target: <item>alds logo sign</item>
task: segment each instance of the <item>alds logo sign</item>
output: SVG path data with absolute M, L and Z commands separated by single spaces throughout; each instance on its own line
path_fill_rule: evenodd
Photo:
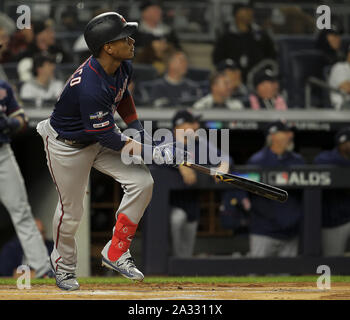
M 268 183 L 273 185 L 286 186 L 296 185 L 297 186 L 329 186 L 331 183 L 331 179 L 330 172 L 326 171 L 311 171 L 309 172 L 270 172 L 268 175 Z

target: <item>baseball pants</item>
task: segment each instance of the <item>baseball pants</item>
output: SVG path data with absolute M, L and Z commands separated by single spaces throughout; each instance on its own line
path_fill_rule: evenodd
M 171 209 L 170 220 L 171 232 L 172 238 L 173 252 L 174 256 L 179 257 L 192 257 L 194 250 L 197 231 L 198 221 L 187 221 L 187 215 L 185 211 L 180 208 L 175 207 Z
M 48 253 L 41 234 L 38 229 L 32 214 L 31 208 L 28 202 L 24 181 L 14 155 L 12 150 L 9 144 L 5 144 L 0 147 L 0 200 L 3 204 L 9 213 L 15 229 L 18 238 L 21 244 L 26 260 L 31 268 L 35 270 L 36 277 L 40 277 L 50 270 L 48 260 Z
M 298 239 L 297 237 L 287 240 L 281 240 L 266 236 L 254 234 L 251 234 L 249 237 L 250 249 L 249 256 L 254 258 L 267 257 L 296 257 L 298 252 Z
M 77 250 L 75 236 L 83 214 L 83 200 L 86 193 L 89 175 L 92 167 L 103 173 L 112 177 L 121 184 L 124 194 L 116 215 L 116 220 L 119 213 L 125 214 L 133 223 L 138 224 L 151 199 L 153 187 L 153 179 L 146 165 L 142 164 L 131 164 L 127 165 L 122 162 L 120 153 L 104 147 L 97 143 L 81 148 L 72 147 L 56 139 L 58 135 L 47 119 L 38 124 L 37 130 L 42 137 L 45 145 L 47 164 L 58 193 L 58 202 L 53 221 L 53 233 L 54 247 L 51 257 L 52 266 L 57 270 L 70 273 L 75 272 L 77 261 Z
M 350 238 L 350 222 L 341 225 L 336 227 L 330 228 L 322 228 L 322 236 L 323 256 L 342 256 L 346 253 L 347 244 Z

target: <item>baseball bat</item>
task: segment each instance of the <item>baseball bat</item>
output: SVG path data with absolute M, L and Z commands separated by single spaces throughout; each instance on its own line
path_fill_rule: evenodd
M 213 176 L 223 182 L 230 184 L 238 188 L 255 194 L 263 197 L 283 203 L 288 199 L 288 194 L 286 191 L 270 185 L 240 177 L 236 175 L 226 173 L 219 172 L 217 170 Z M 192 168 L 196 170 L 205 174 L 212 175 L 213 169 L 205 167 L 201 165 L 191 163 L 186 161 L 181 165 Z

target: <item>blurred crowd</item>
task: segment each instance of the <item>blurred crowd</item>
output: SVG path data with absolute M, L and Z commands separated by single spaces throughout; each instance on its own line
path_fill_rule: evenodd
M 210 45 L 209 60 L 205 66 L 196 63 L 205 53 L 194 56 L 186 43 L 179 37 L 185 26 L 187 31 L 210 32 L 200 25 L 210 22 L 210 13 L 202 11 L 205 5 L 181 11 L 165 7 L 161 1 L 143 1 L 120 5 L 119 11 L 129 20 L 139 20 L 139 29 L 135 37 L 136 54 L 134 60 L 134 76 L 129 88 L 138 106 L 161 108 L 193 107 L 197 109 L 219 108 L 233 110 L 251 109 L 255 110 L 266 109 L 285 110 L 291 108 L 303 108 L 310 107 L 342 109 L 348 108 L 350 92 L 350 55 L 348 55 L 350 40 L 339 21 L 333 17 L 331 29 L 317 30 L 315 18 L 296 5 L 274 8 L 259 24 L 256 20 L 256 9 L 252 1 L 233 2 L 223 16 L 229 16 L 217 27 L 215 40 L 201 41 Z M 13 14 L 0 14 L 0 39 L 3 44 L 0 53 L 0 75 L 14 84 L 20 99 L 37 107 L 50 106 L 71 73 L 90 55 L 83 36 L 84 22 L 80 18 L 85 9 L 74 6 L 63 8 L 45 5 L 39 14 L 34 14 L 30 29 L 16 30 Z M 94 7 L 86 14 L 85 20 L 103 12 L 115 9 L 100 6 Z M 311 96 L 306 96 L 304 88 L 308 85 L 311 89 Z M 309 78 L 316 78 L 320 83 L 309 83 Z M 35 88 L 30 96 L 28 88 Z M 44 61 L 42 66 L 38 66 L 38 61 Z M 202 13 L 202 22 L 198 19 Z

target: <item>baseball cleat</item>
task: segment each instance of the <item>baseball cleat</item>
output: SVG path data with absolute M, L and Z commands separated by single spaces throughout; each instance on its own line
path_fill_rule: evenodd
M 52 270 L 52 271 L 56 280 L 56 285 L 61 289 L 67 291 L 71 291 L 78 290 L 80 287 L 79 282 L 78 284 L 77 279 L 75 273 L 71 273 L 61 272 L 60 271 L 54 272 L 54 269 L 50 258 L 50 262 Z
M 113 262 L 108 259 L 108 249 L 110 245 L 111 240 L 104 248 L 102 251 L 102 266 L 104 266 L 110 269 L 114 270 L 118 272 L 123 276 L 129 279 L 139 281 L 143 281 L 144 277 L 143 273 L 138 270 L 135 264 L 134 260 L 131 256 L 130 251 L 128 250 L 117 260 Z
M 70 291 L 78 290 L 80 287 L 79 283 L 77 281 L 76 277 L 74 273 L 70 273 L 58 272 L 56 274 L 56 284 L 59 288 L 63 290 Z

